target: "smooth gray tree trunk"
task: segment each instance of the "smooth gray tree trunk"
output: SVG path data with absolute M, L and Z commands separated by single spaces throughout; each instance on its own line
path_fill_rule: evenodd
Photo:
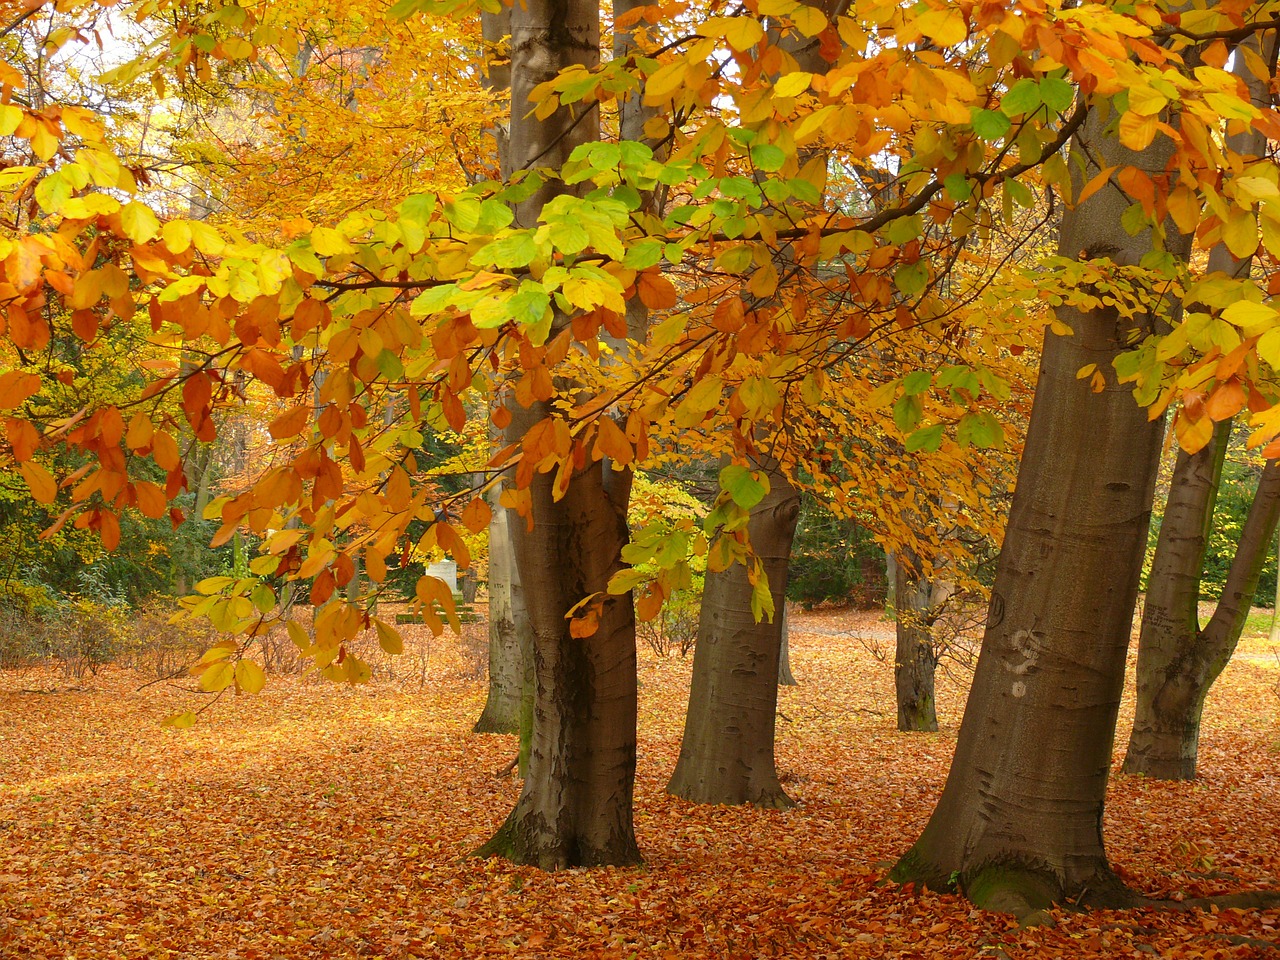
M 1072 329 L 1070 336 L 1047 332 L 1025 448 L 989 608 L 988 622 L 953 761 L 941 798 L 920 838 L 895 868 L 892 877 L 943 889 L 958 885 L 976 905 L 1025 915 L 1055 902 L 1120 905 L 1133 900 L 1108 863 L 1102 832 L 1105 792 L 1163 430 L 1134 399 L 1131 385 L 1117 383 L 1112 361 L 1162 324 L 1159 294 L 1152 292 L 1148 315 L 1125 319 L 1109 306 L 1087 311 L 1065 305 L 1056 309 L 1058 320 Z M 1153 247 L 1150 230 L 1131 237 L 1120 222 L 1130 200 L 1110 186 L 1063 214 L 1059 249 L 1063 256 L 1136 265 Z M 1086 143 L 1085 164 L 1070 164 L 1080 186 L 1102 166 L 1130 165 L 1163 170 L 1170 152 L 1163 138 L 1139 154 L 1122 147 L 1106 127 L 1115 117 L 1097 111 L 1088 118 L 1072 149 L 1076 158 Z M 1076 374 L 1092 363 L 1106 380 L 1100 393 Z M 1175 240 L 1174 256 L 1186 259 L 1188 244 Z
M 702 803 L 745 804 L 781 808 L 793 805 L 778 781 L 774 756 L 774 746 L 782 623 L 791 544 L 800 509 L 800 495 L 773 461 L 752 464 L 767 475 L 771 489 L 752 510 L 748 528 L 751 545 L 764 566 L 775 607 L 774 619 L 756 622 L 749 602 L 752 590 L 745 564 L 735 563 L 726 570 L 706 574 L 686 722 L 679 759 L 667 789 L 676 796 Z
M 603 599 L 595 635 L 575 638 L 566 614 L 584 598 L 605 591 L 610 576 L 621 567 L 620 552 L 628 537 L 626 519 L 631 473 L 611 470 L 607 464 L 588 463 L 574 472 L 562 497 L 553 496 L 554 473 L 536 473 L 530 483 L 533 529 L 518 521 L 511 524 L 516 559 L 532 632 L 535 685 L 528 766 L 521 796 L 496 835 L 477 852 L 546 868 L 639 863 L 632 816 L 636 747 L 637 680 L 633 597 L 629 594 Z M 573 64 L 595 67 L 600 56 L 599 6 L 585 0 L 530 0 L 513 6 L 511 16 L 511 114 L 509 146 L 512 167 L 561 167 L 575 147 L 598 137 L 598 111 L 562 108 L 541 121 L 532 114 L 528 92 Z M 534 226 L 545 203 L 572 188 L 550 179 L 515 210 L 518 225 Z M 557 414 L 550 402 L 537 402 L 528 408 L 514 407 L 507 441 L 517 443 L 534 424 Z M 552 337 L 567 325 L 569 318 L 557 314 L 552 325 Z

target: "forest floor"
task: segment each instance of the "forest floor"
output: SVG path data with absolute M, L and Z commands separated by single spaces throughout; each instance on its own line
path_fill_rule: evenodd
M 1008 916 L 975 911 L 959 897 L 880 884 L 889 866 L 916 838 L 937 799 L 953 749 L 967 675 L 940 678 L 941 733 L 908 735 L 895 731 L 891 661 L 885 662 L 887 626 L 872 615 L 836 610 L 794 614 L 790 644 L 798 686 L 781 690 L 777 756 L 785 785 L 799 805 L 785 812 L 696 806 L 663 792 L 677 755 L 692 662 L 642 651 L 636 824 L 645 866 L 546 873 L 466 856 L 491 835 L 518 796 L 518 780 L 494 775 L 514 756 L 515 738 L 469 733 L 484 700 L 482 624 L 469 627 L 464 641 L 417 638 L 398 665 L 381 664 L 372 684 L 352 689 L 275 676 L 259 697 L 222 697 L 189 731 L 160 727 L 162 717 L 205 705 L 191 678 L 155 683 L 148 673 L 113 667 L 74 681 L 49 668 L 0 674 L 0 958 L 388 958 L 427 957 L 790 958 L 1280 957 L 1280 911 L 1054 913 L 1056 926 L 1021 930 Z M 1199 781 L 1172 785 L 1117 774 L 1132 712 L 1131 689 L 1126 699 L 1105 825 L 1112 860 L 1123 877 L 1147 895 L 1180 898 L 1280 884 L 1280 649 L 1253 637 L 1217 684 L 1207 705 Z

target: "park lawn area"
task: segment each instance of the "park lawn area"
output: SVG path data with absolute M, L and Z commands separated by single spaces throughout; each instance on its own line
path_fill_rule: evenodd
M 698 806 L 668 797 L 663 788 L 677 757 L 691 662 L 642 652 L 636 820 L 644 867 L 548 873 L 466 855 L 489 837 L 517 798 L 518 780 L 496 775 L 515 754 L 515 738 L 469 733 L 486 693 L 460 643 L 432 640 L 413 679 L 347 688 L 276 676 L 259 697 L 223 697 L 188 731 L 159 726 L 162 718 L 206 703 L 191 679 L 143 685 L 155 678 L 113 667 L 76 682 L 47 669 L 0 675 L 0 957 L 69 958 L 626 957 L 1253 957 L 1280 944 L 1280 911 L 1054 913 L 1056 926 L 1020 930 L 1009 916 L 977 912 L 958 896 L 880 885 L 889 866 L 922 829 L 944 780 L 962 707 L 962 677 L 940 678 L 941 733 L 911 736 L 895 731 L 891 664 L 880 660 L 887 625 L 864 613 L 797 611 L 792 627 L 792 660 L 800 686 L 781 691 L 778 750 L 783 782 L 799 806 L 784 812 Z M 1210 696 L 1203 739 L 1200 781 L 1179 785 L 1114 776 L 1105 825 L 1112 859 L 1122 876 L 1146 893 L 1177 898 L 1280 884 L 1280 660 L 1269 640 L 1251 637 Z M 1117 752 L 1122 751 L 1132 713 L 1131 688 L 1122 713 Z

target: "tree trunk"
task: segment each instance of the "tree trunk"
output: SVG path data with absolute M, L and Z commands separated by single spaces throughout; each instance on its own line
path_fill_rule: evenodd
M 1131 902 L 1132 896 L 1109 868 L 1102 836 L 1103 805 L 1163 430 L 1135 401 L 1131 387 L 1117 383 L 1112 361 L 1159 321 L 1157 294 L 1151 293 L 1150 314 L 1126 320 L 1108 307 L 1087 312 L 1065 305 L 1055 312 L 1072 334 L 1047 333 L 1028 435 L 988 614 L 988 622 L 953 762 L 941 798 L 921 837 L 893 871 L 894 880 L 922 882 L 938 890 L 957 884 L 979 906 L 1024 914 L 1068 898 L 1091 904 Z M 1120 223 L 1130 200 L 1113 187 L 1099 191 L 1063 216 L 1059 248 L 1064 257 L 1109 258 L 1119 264 L 1135 264 L 1154 247 L 1150 230 L 1131 238 Z M 1165 139 L 1139 154 L 1123 148 L 1105 126 L 1115 119 L 1096 107 L 1079 138 L 1091 148 L 1079 185 L 1097 173 L 1096 163 L 1163 170 L 1169 154 Z M 1106 382 L 1099 393 L 1077 371 L 1093 363 Z
M 472 731 L 478 733 L 517 733 L 520 729 L 521 698 L 526 676 L 525 657 L 529 644 L 521 641 L 529 634 L 527 613 L 523 608 L 523 593 L 518 584 L 509 527 L 508 510 L 498 504 L 495 487 L 493 512 L 489 527 L 489 682 L 487 699 L 483 710 Z
M 1195 567 L 1188 586 L 1183 568 L 1168 578 L 1191 597 L 1179 596 L 1180 606 L 1162 604 L 1153 608 L 1149 592 L 1143 620 L 1138 666 L 1138 698 L 1134 724 L 1123 771 L 1169 781 L 1195 778 L 1200 725 L 1206 694 L 1231 658 L 1246 622 L 1261 571 L 1280 516 L 1280 464 L 1268 461 L 1261 478 L 1214 614 L 1205 628 L 1199 630 L 1195 609 L 1198 598 L 1200 566 Z M 1187 554 L 1198 548 L 1197 558 L 1202 561 L 1205 538 L 1201 537 L 1180 553 L 1171 548 L 1166 567 L 1181 566 L 1191 559 Z M 1211 505 L 1205 513 L 1189 518 L 1202 524 L 1213 515 Z M 1166 530 L 1163 526 L 1155 557 L 1159 563 Z M 1157 565 L 1153 564 L 1151 579 L 1156 577 Z M 1182 454 L 1177 467 L 1184 466 Z M 1175 498 L 1171 489 L 1170 507 Z
M 898 729 L 905 732 L 936 732 L 938 728 L 936 713 L 934 688 L 935 668 L 938 660 L 931 629 L 935 614 L 933 584 L 928 578 L 916 578 L 912 573 L 915 563 L 914 558 L 899 556 L 895 564 L 896 632 L 895 677 Z
M 1275 526 L 1271 466 L 1264 471 L 1215 616 L 1202 632 L 1199 625 L 1198 606 L 1204 557 L 1213 521 L 1214 507 L 1231 430 L 1231 420 L 1217 424 L 1213 441 L 1195 455 L 1179 453 L 1148 583 L 1139 643 L 1135 720 L 1122 772 L 1170 780 L 1195 778 L 1201 713 L 1208 689 L 1227 663 L 1242 632 Z M 1253 258 L 1237 260 L 1222 243 L 1210 252 L 1208 271 L 1248 276 Z M 1242 154 L 1261 154 L 1266 144 L 1262 135 L 1252 129 L 1230 136 L 1227 146 Z M 1256 103 L 1270 103 L 1267 88 L 1245 65 L 1244 56 L 1236 54 L 1234 71 L 1251 89 Z M 1247 41 L 1257 50 L 1257 37 Z
M 789 618 L 784 604 L 781 610 L 781 633 L 779 663 L 778 684 L 784 686 L 796 686 L 797 682 L 791 669 L 789 651 Z
M 772 621 L 757 622 L 746 599 L 753 593 L 746 565 L 739 563 L 706 576 L 685 729 L 678 763 L 667 789 L 676 796 L 702 803 L 747 804 L 784 809 L 792 804 L 779 783 L 774 762 L 774 744 L 781 633 L 790 550 L 800 508 L 800 496 L 772 460 L 755 466 L 767 474 L 771 490 L 752 511 L 748 529 L 752 547 L 763 563 L 776 610 Z
M 567 612 L 583 598 L 604 590 L 610 576 L 620 568 L 619 552 L 627 540 L 625 479 L 618 473 L 607 479 L 597 463 L 575 474 L 563 499 L 553 500 L 551 475 L 537 474 L 532 485 L 534 529 L 527 532 L 521 522 L 514 523 L 516 552 L 526 596 L 533 639 L 535 691 L 530 755 L 524 787 L 516 806 L 494 838 L 478 852 L 550 869 L 578 866 L 635 864 L 641 861 L 631 820 L 636 753 L 636 661 L 634 611 L 630 594 L 604 599 L 594 636 L 573 637 Z M 537 420 L 538 408 L 517 411 L 513 424 L 525 428 Z
M 1273 600 L 1273 613 L 1269 636 L 1270 642 L 1275 643 L 1280 642 L 1280 573 L 1278 573 L 1275 594 Z M 1277 539 L 1277 545 L 1278 569 L 1280 569 L 1280 539 Z
M 553 494 L 554 473 L 535 473 L 530 482 L 532 529 L 518 521 L 511 523 L 516 560 L 532 633 L 535 686 L 528 770 L 518 803 L 494 837 L 479 852 L 549 869 L 640 862 L 632 820 L 636 743 L 636 659 L 633 598 L 603 594 L 610 576 L 621 567 L 620 550 L 627 541 L 626 513 L 630 484 L 630 471 L 612 471 L 606 465 L 589 463 L 574 472 L 559 500 Z M 531 0 L 511 7 L 511 115 L 509 146 L 512 167 L 561 167 L 575 147 L 598 137 L 598 111 L 562 108 L 540 121 L 532 114 L 528 92 L 574 63 L 594 67 L 599 57 L 599 9 L 587 0 Z M 536 224 L 544 204 L 572 188 L 550 179 L 516 209 L 516 223 L 527 228 Z M 527 408 L 514 407 L 506 439 L 517 443 L 533 425 L 556 414 L 551 402 L 538 402 Z M 582 599 L 601 593 L 597 628 L 593 636 L 575 637 L 568 614 Z M 552 324 L 553 337 L 570 322 L 558 313 Z

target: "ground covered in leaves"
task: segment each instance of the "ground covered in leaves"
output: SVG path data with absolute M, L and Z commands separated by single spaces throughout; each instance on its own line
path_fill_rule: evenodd
M 895 731 L 891 664 L 875 657 L 888 649 L 886 625 L 867 615 L 833 611 L 795 615 L 790 646 L 799 686 L 781 691 L 778 752 L 785 785 L 799 805 L 786 813 L 701 807 L 668 797 L 663 790 L 677 755 L 691 662 L 643 655 L 636 826 L 646 863 L 642 868 L 546 873 L 466 856 L 492 833 L 517 797 L 518 780 L 494 775 L 514 756 L 514 738 L 470 734 L 486 692 L 476 667 L 477 639 L 419 641 L 412 656 L 365 688 L 336 688 L 293 677 L 274 679 L 260 697 L 224 698 L 189 731 L 161 728 L 162 717 L 203 704 L 191 680 L 153 683 L 142 673 L 112 667 L 77 682 L 48 669 L 0 675 L 0 957 L 296 958 L 379 957 L 899 957 L 1280 956 L 1280 911 L 1055 913 L 1056 927 L 1021 930 L 1006 916 L 977 913 L 958 897 L 878 885 L 890 863 L 919 834 L 944 779 L 963 702 L 963 674 L 941 682 L 942 733 L 910 736 Z M 1114 776 L 1105 826 L 1114 863 L 1131 884 L 1150 894 L 1178 898 L 1280 884 L 1280 653 L 1264 640 L 1248 640 L 1210 697 L 1202 746 L 1202 780 L 1172 785 Z M 1127 739 L 1131 700 L 1118 739 Z

